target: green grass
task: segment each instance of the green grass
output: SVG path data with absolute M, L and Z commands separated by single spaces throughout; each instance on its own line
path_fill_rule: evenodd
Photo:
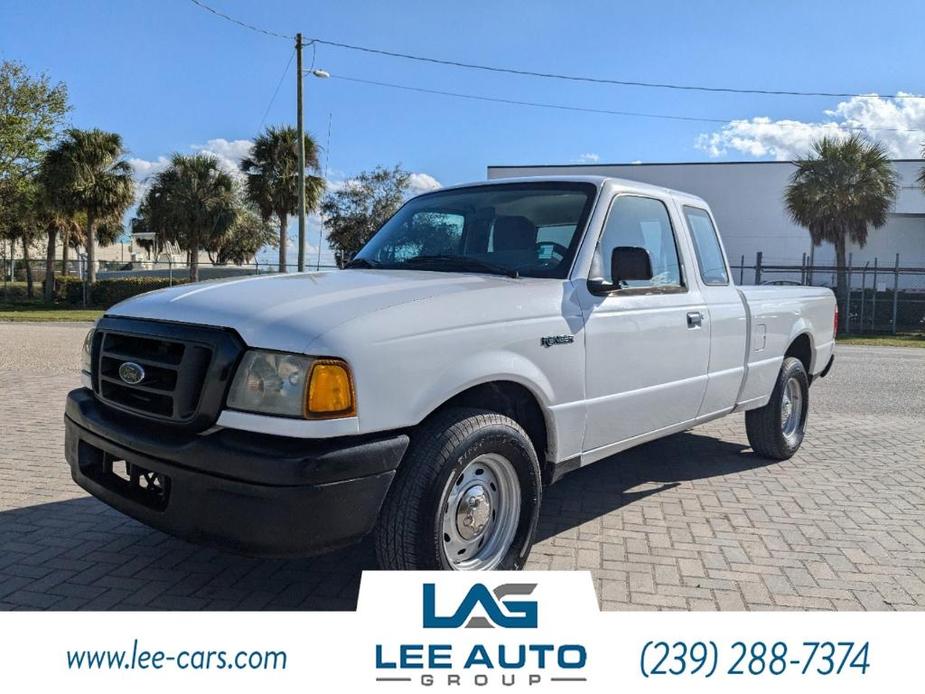
M 838 344 L 873 346 L 887 346 L 916 347 L 925 348 L 925 334 L 909 334 L 907 335 L 854 335 L 846 336 L 838 335 L 837 340 Z
M 41 299 L 42 287 L 40 283 L 36 282 L 34 287 L 35 297 L 31 299 L 26 297 L 26 282 L 5 282 L 0 287 L 0 322 L 56 322 L 79 321 L 94 321 L 102 316 L 104 310 L 97 308 L 86 309 L 79 307 L 73 307 L 58 303 L 47 304 Z
M 43 304 L 37 301 L 17 303 L 0 303 L 0 322 L 50 322 L 73 321 L 94 321 L 103 315 L 103 309 L 95 309 L 71 308 L 55 304 Z

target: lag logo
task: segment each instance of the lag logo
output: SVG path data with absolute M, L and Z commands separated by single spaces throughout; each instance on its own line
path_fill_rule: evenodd
M 450 686 L 468 685 L 533 686 L 543 682 L 586 682 L 587 650 L 583 644 L 572 642 L 557 643 L 539 627 L 538 601 L 534 595 L 538 583 L 504 583 L 491 588 L 480 582 L 465 586 L 466 591 L 461 599 L 445 594 L 450 582 L 443 584 L 439 580 L 421 584 L 422 630 L 410 639 L 393 638 L 375 645 L 376 682 L 405 682 L 427 687 L 443 684 Z M 552 620 L 545 619 L 546 632 L 555 631 L 556 615 L 553 611 Z
M 492 592 L 482 583 L 474 584 L 453 614 L 448 616 L 440 616 L 436 614 L 435 598 L 435 584 L 426 582 L 423 586 L 423 628 L 457 628 L 465 625 L 464 628 L 536 628 L 538 624 L 538 615 L 537 602 L 533 600 L 503 599 L 509 596 L 530 596 L 537 584 L 510 583 L 499 585 Z M 473 610 L 480 605 L 487 616 L 472 616 Z

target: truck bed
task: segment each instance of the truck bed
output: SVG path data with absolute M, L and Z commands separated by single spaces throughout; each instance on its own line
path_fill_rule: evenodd
M 835 326 L 833 320 L 835 300 L 832 291 L 826 288 L 803 286 L 742 286 L 737 288 L 746 309 L 749 327 L 745 359 L 745 375 L 735 410 L 745 410 L 763 406 L 767 402 L 788 346 L 801 334 L 805 334 L 808 348 L 810 375 L 817 375 L 825 368 L 833 351 Z

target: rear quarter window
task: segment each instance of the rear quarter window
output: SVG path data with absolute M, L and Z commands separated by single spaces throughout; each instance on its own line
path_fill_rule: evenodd
M 706 285 L 727 285 L 729 281 L 725 260 L 716 230 L 707 211 L 696 207 L 684 206 L 684 214 L 693 240 L 701 278 Z

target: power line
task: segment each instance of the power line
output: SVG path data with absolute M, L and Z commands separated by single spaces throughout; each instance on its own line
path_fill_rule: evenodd
M 636 80 L 623 80 L 533 71 L 522 69 L 487 65 L 421 56 L 331 41 L 315 38 L 318 44 L 374 54 L 442 65 L 490 72 L 585 83 L 658 89 L 716 93 L 784 96 L 846 98 L 921 99 L 925 96 L 906 94 L 888 94 L 884 95 L 842 92 L 756 89 L 651 82 Z
M 331 78 L 363 84 L 390 88 L 413 92 L 472 100 L 522 106 L 577 112 L 619 116 L 728 125 L 734 121 L 743 121 L 748 119 L 736 118 L 725 119 L 615 110 L 531 101 L 518 100 L 457 92 L 432 89 L 332 74 Z M 919 132 L 923 129 L 883 128 L 844 125 L 836 123 L 824 123 L 820 125 L 833 125 L 848 131 Z M 806 123 L 779 121 L 772 124 L 783 127 L 808 127 Z
M 231 22 L 241 27 L 269 36 L 289 40 L 293 40 L 295 36 L 286 35 L 256 26 L 239 20 L 213 8 L 199 0 L 191 0 L 191 2 L 208 12 L 227 21 Z
M 459 68 L 497 73 L 574 82 L 694 92 L 780 96 L 847 98 L 922 99 L 924 95 L 902 94 L 877 94 L 849 92 L 784 90 L 749 88 L 720 87 L 663 82 L 654 82 L 638 80 L 624 80 L 548 72 L 534 71 L 524 69 L 473 63 L 405 53 L 312 37 L 309 42 L 365 53 Z M 254 26 L 231 17 L 210 7 L 199 0 L 190 1 L 217 16 L 245 28 L 268 35 L 289 40 L 293 37 Z
M 259 126 L 258 131 L 262 130 L 264 124 L 271 108 L 278 94 L 282 84 L 289 70 L 295 53 L 294 49 L 290 52 L 288 61 L 279 81 L 265 110 Z
M 331 136 L 333 116 L 329 111 L 329 118 L 327 134 L 327 141 L 324 154 L 325 160 L 322 176 L 326 182 L 328 178 L 328 169 L 330 157 L 331 145 Z M 317 269 L 320 270 L 321 262 L 321 248 L 324 243 L 324 220 L 322 219 L 319 228 L 319 241 L 317 257 Z
M 358 83 L 421 93 L 481 101 L 559 110 L 622 116 L 697 122 L 722 123 L 726 124 L 728 120 L 664 114 L 624 111 L 539 102 L 519 100 L 432 89 L 345 76 L 331 73 L 331 78 Z

